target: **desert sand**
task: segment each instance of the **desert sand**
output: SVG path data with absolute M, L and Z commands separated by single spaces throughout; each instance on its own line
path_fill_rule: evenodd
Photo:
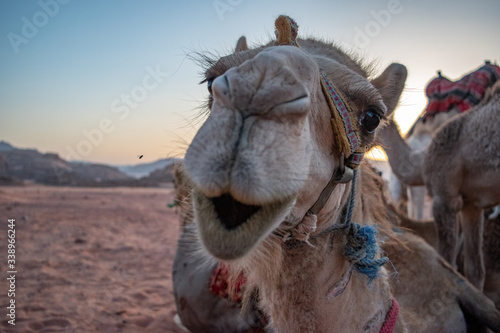
M 175 208 L 168 208 L 167 204 L 173 202 L 173 188 L 80 188 L 36 186 L 0 187 L 0 268 L 2 272 L 0 283 L 0 332 L 182 332 L 172 320 L 176 312 L 173 293 L 171 269 L 179 236 L 179 216 Z M 7 241 L 8 219 L 15 219 L 16 239 L 16 278 L 15 295 L 16 315 L 15 326 L 8 324 L 7 310 L 9 285 L 7 281 Z

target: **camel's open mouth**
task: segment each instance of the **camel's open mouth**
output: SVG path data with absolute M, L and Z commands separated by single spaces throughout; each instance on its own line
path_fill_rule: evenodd
M 224 194 L 220 196 L 211 199 L 218 217 L 220 221 L 226 229 L 230 230 L 236 228 L 244 223 L 261 208 L 261 206 L 251 205 L 247 205 L 240 202 L 234 199 L 230 194 Z
M 215 257 L 224 260 L 231 260 L 240 258 L 246 255 L 278 226 L 290 212 L 295 202 L 295 198 L 289 198 L 261 205 L 247 205 L 236 200 L 228 193 L 215 198 L 210 198 L 195 189 L 193 194 L 195 217 L 200 237 L 207 250 Z

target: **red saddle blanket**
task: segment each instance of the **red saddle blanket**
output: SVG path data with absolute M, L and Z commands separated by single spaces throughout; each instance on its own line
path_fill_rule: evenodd
M 426 88 L 426 92 L 429 102 L 426 108 L 425 117 L 431 117 L 439 112 L 446 112 L 452 109 L 458 109 L 461 113 L 468 110 L 479 103 L 484 96 L 486 89 L 494 84 L 498 80 L 500 80 L 500 67 L 486 61 L 485 65 L 456 81 L 452 81 L 443 76 L 439 72 L 439 76 L 432 80 Z

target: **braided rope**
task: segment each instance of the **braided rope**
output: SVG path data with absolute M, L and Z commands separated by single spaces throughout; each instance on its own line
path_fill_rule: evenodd
M 366 275 L 369 279 L 368 284 L 379 276 L 380 268 L 390 260 L 386 256 L 379 259 L 374 259 L 380 249 L 377 243 L 376 238 L 377 230 L 375 226 L 362 226 L 356 223 L 351 222 L 349 230 L 347 234 L 347 243 L 344 252 L 347 259 L 354 264 L 355 268 L 362 274 Z
M 394 329 L 396 325 L 399 312 L 399 305 L 396 299 L 394 298 L 393 297 L 392 302 L 391 308 L 390 310 L 387 314 L 383 325 L 380 331 L 380 333 L 393 333 Z
M 345 217 L 344 224 L 346 224 L 346 225 L 350 223 L 352 219 L 352 215 L 354 207 L 356 193 L 357 175 L 358 170 L 356 168 L 353 172 L 352 187 L 349 199 L 349 206 Z
M 344 249 L 344 254 L 348 260 L 352 263 L 357 271 L 367 276 L 369 284 L 379 276 L 380 268 L 389 261 L 388 257 L 375 258 L 380 249 L 376 241 L 377 229 L 375 225 L 371 226 L 362 226 L 358 223 L 352 222 L 352 216 L 355 202 L 357 177 L 357 170 L 354 170 L 351 193 L 348 201 L 348 205 L 343 223 L 333 225 L 321 232 L 318 236 L 327 233 L 338 230 L 343 230 L 346 234 L 346 245 Z

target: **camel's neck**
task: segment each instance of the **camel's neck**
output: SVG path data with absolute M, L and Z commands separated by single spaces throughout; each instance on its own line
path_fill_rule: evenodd
M 425 154 L 425 150 L 413 151 L 401 136 L 399 130 L 394 122 L 391 120 L 388 125 L 378 131 L 377 136 L 387 155 L 393 172 L 401 181 L 408 185 L 415 186 L 424 185 L 421 170 L 423 161 Z
M 298 245 L 288 247 L 284 252 L 282 270 L 275 281 L 271 281 L 259 286 L 259 290 L 263 307 L 272 319 L 271 326 L 276 332 L 379 332 L 391 305 L 392 297 L 389 290 L 389 285 L 384 277 L 379 277 L 368 285 L 366 277 L 358 273 L 346 259 L 343 254 L 345 236 L 340 233 L 333 233 L 311 240 L 312 246 L 302 243 Z
M 385 316 L 391 307 L 392 298 L 385 273 L 368 284 L 367 277 L 359 273 L 345 255 L 346 233 L 341 229 L 314 236 L 310 240 L 311 244 L 293 240 L 281 245 L 281 264 L 275 264 L 280 270 L 270 274 L 269 268 L 258 265 L 250 272 L 250 278 L 258 283 L 261 305 L 271 319 L 271 327 L 277 332 L 379 332 L 385 320 Z M 358 191 L 353 220 L 364 224 L 370 219 L 373 224 L 372 216 L 363 216 L 368 210 L 363 208 L 362 191 Z M 327 225 L 326 221 L 318 221 L 318 224 Z M 358 188 L 363 186 L 358 182 Z

